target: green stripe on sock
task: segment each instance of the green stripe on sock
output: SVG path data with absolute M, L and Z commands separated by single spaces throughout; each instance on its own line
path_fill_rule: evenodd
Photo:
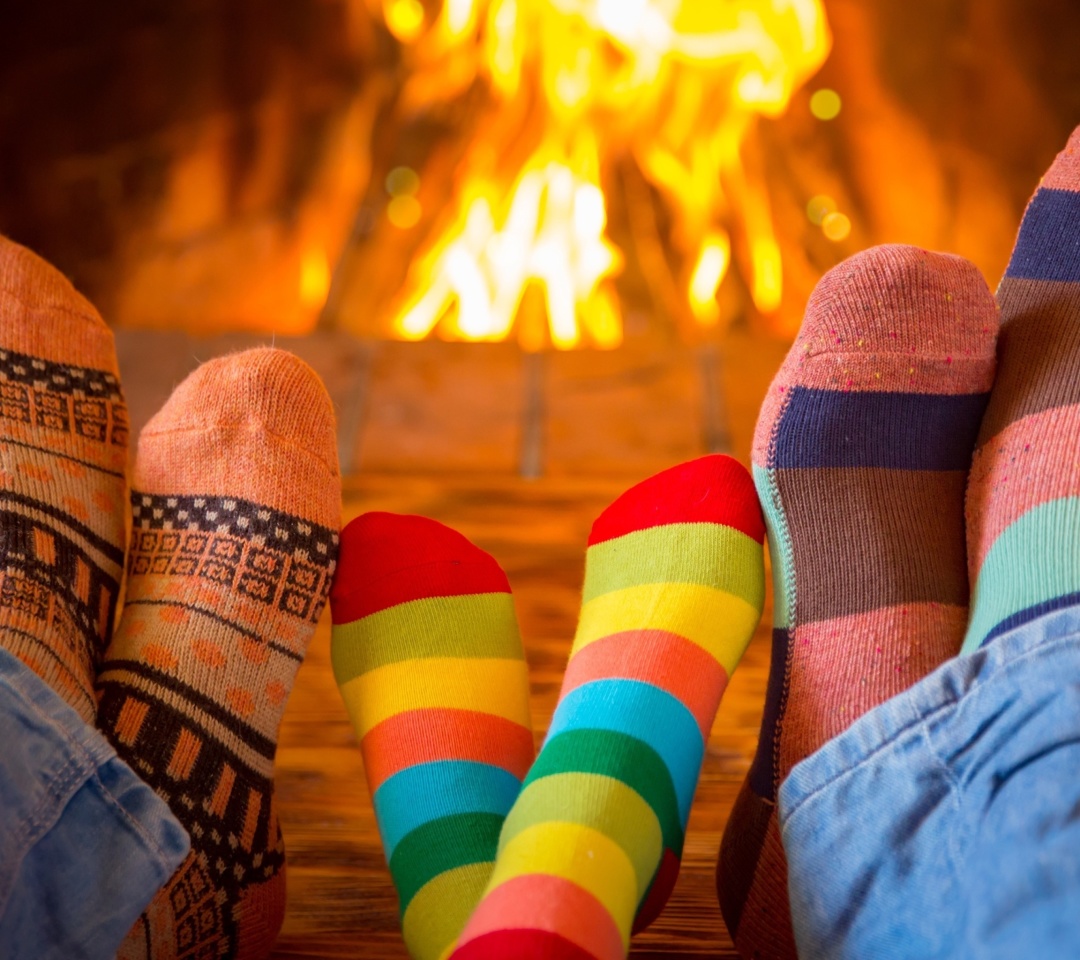
M 763 602 L 763 584 L 759 575 L 761 546 L 749 536 L 730 527 L 712 523 L 674 523 L 638 531 L 589 547 L 582 603 L 601 595 L 629 587 L 655 583 L 690 583 L 713 587 L 717 586 L 759 608 Z
M 788 629 L 790 625 L 790 611 L 794 604 L 795 585 L 793 575 L 794 568 L 793 551 L 785 514 L 782 510 L 774 472 L 752 464 L 752 474 L 766 521 L 772 574 L 774 607 L 773 614 L 774 629 Z
M 470 813 L 455 815 L 428 822 L 410 833 L 396 847 L 389 865 L 400 898 L 400 911 L 403 916 L 414 895 L 430 880 L 446 871 L 471 863 L 491 862 L 495 860 L 499 835 L 504 819 L 500 814 Z
M 676 792 L 669 772 L 663 760 L 651 747 L 639 740 L 617 732 L 586 729 L 561 733 L 546 743 L 523 784 L 523 790 L 538 779 L 570 772 L 588 773 L 620 779 L 641 796 L 654 812 L 661 827 L 664 847 L 680 855 L 684 839 Z
M 1023 514 L 1000 534 L 991 547 L 982 565 L 973 591 L 972 614 L 963 647 L 965 653 L 978 648 L 987 634 L 1005 619 L 1021 611 L 1052 599 L 1080 591 L 1080 539 L 1075 535 L 1080 526 L 1080 497 L 1066 497 L 1043 504 Z
M 511 596 L 503 592 L 461 596 L 429 598 L 403 603 L 349 623 L 335 625 L 331 654 L 335 678 L 339 685 L 376 668 L 409 660 L 439 657 L 523 659 L 522 647 Z

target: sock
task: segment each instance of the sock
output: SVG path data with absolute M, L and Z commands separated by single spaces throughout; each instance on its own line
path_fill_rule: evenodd
M 192 852 L 133 928 L 119 954 L 122 960 L 198 956 L 267 957 L 282 921 L 284 909 L 284 852 L 272 791 L 277 732 L 288 695 L 327 596 L 335 562 L 341 498 L 332 404 L 315 374 L 297 358 L 280 350 L 259 349 L 209 361 L 188 377 L 140 434 L 131 501 L 133 528 L 124 611 L 98 678 L 100 726 L 121 757 L 164 798 L 192 838 Z
M 55 269 L 29 251 L 0 236 L 0 546 L 0 645 L 33 669 L 91 725 L 97 712 L 92 686 L 98 662 L 111 635 L 123 565 L 128 427 L 126 409 L 119 384 L 112 334 L 93 307 Z
M 386 857 L 399 897 L 403 936 L 413 960 L 437 960 L 457 938 L 483 892 L 493 868 L 499 832 L 535 754 L 529 714 L 527 669 L 508 580 L 496 561 L 454 530 L 424 517 L 369 513 L 350 523 L 343 532 L 340 569 L 331 596 L 334 624 L 332 650 L 333 669 L 358 737 Z
M 636 913 L 641 926 L 656 916 L 674 885 L 686 824 L 712 722 L 725 686 L 760 618 L 764 594 L 763 554 L 764 524 L 747 470 L 728 457 L 708 456 L 662 472 L 621 495 L 594 523 L 588 544 L 582 612 L 558 704 L 543 747 L 502 830 L 496 866 L 483 900 L 467 925 L 454 956 L 458 960 L 493 960 L 506 957 L 614 960 L 625 957 Z
M 1002 320 L 998 372 L 972 464 L 967 500 L 969 565 L 973 587 L 972 611 L 963 651 L 969 652 L 1005 632 L 1053 610 L 1080 603 L 1080 464 L 1075 450 L 1080 431 L 1080 127 L 1049 170 L 1027 208 L 1007 271 L 998 291 Z
M 793 766 L 850 725 L 859 715 L 903 690 L 960 649 L 968 601 L 962 491 L 993 374 L 998 311 L 977 268 L 960 258 L 904 246 L 883 246 L 862 252 L 825 274 L 811 297 L 800 333 L 766 396 L 755 432 L 752 468 L 767 520 L 774 587 L 773 653 L 758 751 L 725 829 L 716 876 L 721 909 L 741 957 L 795 958 L 788 907 L 786 866 L 773 810 L 778 788 Z

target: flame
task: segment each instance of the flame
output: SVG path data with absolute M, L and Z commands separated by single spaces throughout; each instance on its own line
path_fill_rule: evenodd
M 417 0 L 368 0 L 380 9 L 392 33 L 405 43 L 411 72 L 403 97 L 410 109 L 450 100 L 482 83 L 491 95 L 478 120 L 444 215 L 434 223 L 429 244 L 410 270 L 394 329 L 405 338 L 421 338 L 434 330 L 463 339 L 497 340 L 509 336 L 533 286 L 541 292 L 552 345 L 566 349 L 584 341 L 612 347 L 621 341 L 621 317 L 612 282 L 624 260 L 607 236 L 608 201 L 602 186 L 617 163 L 634 162 L 668 208 L 671 230 L 668 245 L 679 268 L 687 315 L 706 326 L 720 322 L 716 294 L 733 261 L 733 245 L 756 307 L 766 313 L 776 310 L 782 299 L 782 263 L 762 172 L 744 157 L 757 117 L 782 114 L 794 91 L 822 64 L 831 43 L 821 0 L 447 0 L 429 20 Z
M 308 309 L 318 309 L 324 304 L 329 290 L 331 278 L 329 264 L 325 252 L 318 248 L 309 248 L 302 255 L 300 272 L 299 297 L 301 304 Z

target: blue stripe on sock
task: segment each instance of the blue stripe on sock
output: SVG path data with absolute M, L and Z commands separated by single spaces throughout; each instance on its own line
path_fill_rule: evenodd
M 431 821 L 458 814 L 489 813 L 506 817 L 522 786 L 518 779 L 502 768 L 472 761 L 447 760 L 420 764 L 401 770 L 382 783 L 374 795 L 373 802 L 386 855 L 388 862 L 399 842 L 416 828 Z
M 1016 628 L 1024 625 L 1050 613 L 1080 604 L 1080 593 L 1069 593 L 1034 605 L 1011 615 L 1003 620 L 989 632 L 981 642 L 980 647 L 989 643 L 997 637 Z
M 1005 275 L 1011 278 L 1071 282 L 1080 282 L 1080 192 L 1044 188 L 1037 191 L 1024 216 L 1013 253 Z
M 647 744 L 662 758 L 671 776 L 684 829 L 699 776 L 705 746 L 694 716 L 676 697 L 647 683 L 624 679 L 595 680 L 575 689 L 560 701 L 547 734 L 549 740 L 566 731 L 588 729 L 607 730 L 633 737 Z
M 780 421 L 768 468 L 881 468 L 938 471 L 968 470 L 988 394 L 935 395 L 916 393 L 835 391 L 795 387 Z

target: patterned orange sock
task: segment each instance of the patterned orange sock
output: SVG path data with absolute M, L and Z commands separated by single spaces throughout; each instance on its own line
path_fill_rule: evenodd
M 97 712 L 92 688 L 96 665 L 110 637 L 123 568 L 124 522 L 128 428 L 126 410 L 120 390 L 112 335 L 94 308 L 55 269 L 29 251 L 0 236 L 0 645 L 33 669 L 90 724 Z
M 133 529 L 124 612 L 98 678 L 99 724 L 120 754 L 166 801 L 191 835 L 192 853 L 132 929 L 119 957 L 266 957 L 284 916 L 284 851 L 273 800 L 273 765 L 279 724 L 293 681 L 329 592 L 338 544 L 340 489 L 331 403 L 316 375 L 298 359 L 282 351 L 258 349 L 208 362 L 185 380 L 141 434 L 132 494 Z

